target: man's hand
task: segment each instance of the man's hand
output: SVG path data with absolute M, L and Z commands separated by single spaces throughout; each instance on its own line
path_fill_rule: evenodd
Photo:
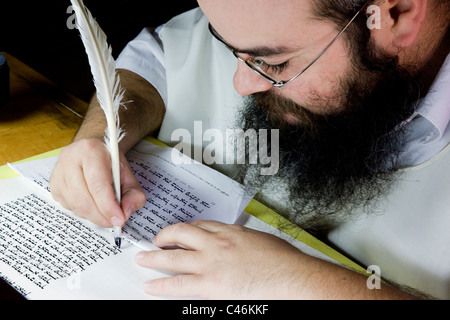
M 110 154 L 104 145 L 103 137 L 105 132 L 106 121 L 104 112 L 100 106 L 96 97 L 92 99 L 81 126 L 72 144 L 63 149 L 51 177 L 50 187 L 53 198 L 66 208 L 74 212 L 81 217 L 86 218 L 100 226 L 107 227 L 123 225 L 132 213 L 145 204 L 146 197 L 129 166 L 124 154 L 149 133 L 159 128 L 165 111 L 164 104 L 156 89 L 142 77 L 128 70 L 118 70 L 122 84 L 126 91 L 123 101 L 134 101 L 125 108 L 120 108 L 119 113 L 120 121 L 126 134 L 120 143 L 121 181 L 121 206 L 117 202 L 112 184 L 112 178 Z
M 335 264 L 306 255 L 285 241 L 275 236 L 236 225 L 228 225 L 211 221 L 198 221 L 191 224 L 180 223 L 163 229 L 153 240 L 154 245 L 162 248 L 176 246 L 180 248 L 137 253 L 136 261 L 140 266 L 171 271 L 179 274 L 175 276 L 148 281 L 143 287 L 148 294 L 159 296 L 195 296 L 211 299 L 409 299 L 413 298 L 386 284 L 382 284 L 382 290 L 371 290 L 366 286 L 367 277 Z
M 112 183 L 112 178 L 110 154 L 106 148 L 102 139 L 92 138 L 77 141 L 68 146 L 61 151 L 60 157 L 54 169 L 50 182 L 50 187 L 53 198 L 65 208 L 74 212 L 80 217 L 85 218 L 102 227 L 121 226 L 126 222 L 131 214 L 145 204 L 146 197 L 129 166 L 124 154 L 120 153 L 121 171 L 121 189 L 122 197 L 120 206 L 116 200 Z
M 236 225 L 228 225 L 211 221 L 198 221 L 191 224 L 175 224 L 164 229 L 152 240 L 157 247 L 177 246 L 181 249 L 170 249 L 159 251 L 141 252 L 136 256 L 136 260 L 139 265 L 146 267 L 172 271 L 182 274 L 171 277 L 159 279 L 148 282 L 144 286 L 146 292 L 152 295 L 187 296 L 198 296 L 210 299 L 256 299 L 291 298 L 297 286 L 301 284 L 300 279 L 302 274 L 300 267 L 303 255 L 300 251 L 283 240 L 271 235 Z

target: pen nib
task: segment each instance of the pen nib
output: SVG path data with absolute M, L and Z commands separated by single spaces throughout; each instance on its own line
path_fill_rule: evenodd
M 121 237 L 115 237 L 115 244 L 120 250 L 121 244 Z

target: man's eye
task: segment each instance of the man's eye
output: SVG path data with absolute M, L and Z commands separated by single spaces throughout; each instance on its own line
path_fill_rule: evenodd
M 252 61 L 253 65 L 258 68 L 267 73 L 278 74 L 282 73 L 287 67 L 288 63 L 289 62 L 285 62 L 277 65 L 270 65 L 260 58 L 253 58 Z
M 253 58 L 252 61 L 255 66 L 262 69 L 268 65 L 264 62 L 265 61 L 259 58 Z
M 287 68 L 288 62 L 284 62 L 284 63 L 276 65 L 268 65 L 267 63 L 267 69 L 270 70 L 269 72 L 277 74 L 280 74 Z

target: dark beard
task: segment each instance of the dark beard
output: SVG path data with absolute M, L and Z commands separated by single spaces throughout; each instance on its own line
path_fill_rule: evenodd
M 264 188 L 271 194 L 278 192 L 284 196 L 280 207 L 275 207 L 279 212 L 298 225 L 307 229 L 326 229 L 349 218 L 356 209 L 370 211 L 373 200 L 384 194 L 397 176 L 397 159 L 404 146 L 405 129 L 400 124 L 413 113 L 418 95 L 418 86 L 409 73 L 399 68 L 395 60 L 380 59 L 373 63 L 359 67 L 353 76 L 341 84 L 341 92 L 345 92 L 343 107 L 339 113 L 328 115 L 317 115 L 290 101 L 268 92 L 255 94 L 249 98 L 241 115 L 242 129 L 279 129 L 280 170 L 276 176 L 261 176 L 258 165 L 245 165 L 241 167 L 241 179 L 261 192 L 259 200 L 271 206 L 264 198 Z M 299 121 L 298 125 L 289 124 L 281 118 L 287 113 L 294 115 Z

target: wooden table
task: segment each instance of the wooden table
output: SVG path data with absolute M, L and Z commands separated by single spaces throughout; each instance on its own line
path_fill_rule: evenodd
M 6 53 L 3 53 L 10 68 L 10 99 L 6 106 L 0 107 L 0 166 L 10 162 L 16 161 L 67 145 L 71 142 L 78 128 L 87 109 L 88 103 L 64 91 L 51 81 L 14 57 Z
M 26 158 L 67 145 L 71 142 L 78 128 L 87 109 L 88 103 L 64 91 L 55 84 L 31 68 L 7 53 L 3 53 L 10 68 L 10 98 L 6 106 L 0 107 L 0 166 L 5 164 Z M 0 279 L 0 300 L 7 299 L 22 299 L 24 298 Z

